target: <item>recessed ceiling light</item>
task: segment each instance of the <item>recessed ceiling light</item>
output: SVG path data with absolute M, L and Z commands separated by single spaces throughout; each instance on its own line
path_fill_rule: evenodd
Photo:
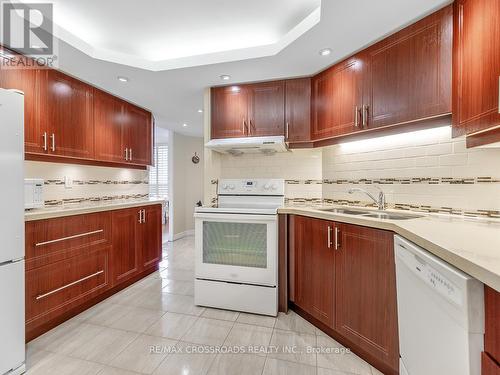
M 202 109 L 198 109 L 197 113 L 198 112 L 199 113 L 203 113 L 203 110 Z
M 122 82 L 128 82 L 129 80 L 129 78 L 121 76 L 118 76 L 117 79 Z
M 185 127 L 189 126 L 185 123 L 181 126 Z
M 329 48 L 325 48 L 321 50 L 320 49 L 319 54 L 322 56 L 327 56 L 331 54 L 332 50 Z
M 225 80 L 226 81 L 230 79 L 232 77 L 228 75 L 221 75 L 220 78 L 221 80 Z

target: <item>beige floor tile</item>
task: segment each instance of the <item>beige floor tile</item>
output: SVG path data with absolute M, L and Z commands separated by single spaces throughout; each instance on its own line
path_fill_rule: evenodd
M 240 323 L 242 323 L 262 326 L 269 327 L 273 328 L 275 324 L 276 318 L 268 316 L 254 314 L 246 313 L 240 313 L 236 321 Z
M 72 351 L 67 354 L 71 356 L 90 361 L 104 364 L 108 364 L 133 341 L 137 338 L 138 333 L 102 327 L 99 327 L 99 331 L 98 334 L 89 340 L 83 345 L 78 346 Z
M 160 273 L 161 278 L 164 278 L 170 280 L 191 281 L 195 280 L 194 279 L 194 271 L 192 270 L 188 270 L 168 267 Z
M 175 346 L 176 341 L 159 337 L 147 335 L 140 335 L 124 350 L 111 362 L 111 366 L 142 373 L 151 374 L 167 356 L 169 352 L 167 348 Z M 159 352 L 152 352 L 150 348 L 158 348 Z
M 192 351 L 183 350 L 183 352 L 170 354 L 167 357 L 155 371 L 153 375 L 206 375 L 212 363 L 216 356 L 216 354 L 210 353 L 195 353 Z M 182 343 L 179 347 L 185 349 L 187 345 L 192 346 L 192 344 Z
M 255 355 L 245 354 L 218 354 L 211 366 L 208 374 L 211 375 L 261 375 L 265 361 L 265 357 L 260 357 Z
M 100 375 L 136 375 L 141 373 L 139 373 L 130 371 L 118 368 L 108 366 L 104 366 L 104 368 L 97 374 Z
M 272 358 L 267 358 L 264 369 L 262 375 L 316 375 L 316 367 L 293 362 L 285 361 Z
M 286 330 L 303 333 L 314 335 L 316 334 L 316 328 L 310 323 L 297 314 L 293 311 L 289 310 L 290 311 L 286 314 L 280 312 L 277 318 L 276 323 L 274 327 L 277 329 Z
M 229 346 L 251 346 L 268 347 L 271 339 L 273 330 L 272 328 L 239 323 L 235 323 L 225 341 L 224 340 L 224 345 Z
M 163 288 L 163 292 L 174 294 L 176 294 L 194 296 L 194 281 L 169 280 L 163 279 L 167 282 L 166 286 Z
M 312 366 L 316 366 L 316 353 L 312 350 L 316 344 L 316 336 L 294 332 L 274 329 L 270 344 L 272 346 L 277 348 L 277 352 L 273 352 L 269 353 L 269 357 L 284 360 L 300 363 Z M 309 348 L 311 352 L 307 352 Z
M 326 368 L 341 371 L 362 375 L 371 375 L 371 366 L 353 353 L 347 352 L 343 346 L 331 338 L 326 336 L 317 336 L 317 346 L 319 351 L 317 357 L 317 363 L 318 367 Z
M 180 339 L 196 321 L 199 318 L 191 315 L 180 314 L 168 312 L 162 316 L 160 320 L 152 325 L 146 332 L 147 334 L 157 336 L 173 339 Z
M 97 375 L 102 368 L 102 365 L 95 363 L 69 357 L 55 353 L 50 353 L 34 365 L 28 368 L 27 375 Z
M 108 327 L 114 323 L 114 322 L 122 317 L 132 309 L 130 307 L 111 303 L 102 303 L 104 304 L 99 304 L 88 310 L 86 315 L 84 319 L 85 322 L 89 323 L 103 326 Z
M 217 309 L 211 308 L 206 308 L 202 315 L 201 316 L 206 318 L 217 319 L 221 320 L 234 321 L 238 318 L 239 312 L 228 310 Z
M 172 312 L 192 315 L 199 316 L 204 312 L 205 308 L 194 304 L 194 296 L 188 296 L 164 293 L 166 306 L 167 311 Z
M 50 348 L 58 345 L 59 342 L 63 340 L 67 337 L 68 333 L 74 331 L 82 323 L 75 321 L 71 320 L 63 323 L 42 335 L 36 338 L 29 343 L 29 347 L 33 349 L 46 350 L 50 351 Z
M 371 369 L 372 375 L 383 375 L 383 373 L 379 371 L 379 370 L 372 366 L 371 365 Z
M 148 309 L 138 308 L 134 307 L 129 309 L 126 314 L 121 317 L 111 324 L 111 328 L 120 329 L 128 331 L 136 332 L 141 333 L 146 331 L 150 326 L 158 321 L 164 313 L 163 311 L 152 310 Z
M 355 374 L 338 370 L 329 369 L 323 368 L 319 368 L 318 366 L 317 371 L 317 375 L 355 375 Z
M 182 338 L 182 341 L 198 344 L 213 345 L 222 345 L 233 325 L 233 322 L 204 318 L 199 318 Z

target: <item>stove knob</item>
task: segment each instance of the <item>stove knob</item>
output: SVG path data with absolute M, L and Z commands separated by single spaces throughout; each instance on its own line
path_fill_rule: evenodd
M 274 183 L 271 188 L 273 189 L 271 190 L 276 190 L 277 188 L 277 187 Z
M 223 190 L 227 190 L 228 186 L 229 185 L 225 184 L 222 186 Z
M 271 186 L 269 184 L 265 184 L 264 187 L 265 190 L 269 190 Z
M 229 189 L 234 190 L 235 189 L 235 185 L 231 184 L 229 185 Z

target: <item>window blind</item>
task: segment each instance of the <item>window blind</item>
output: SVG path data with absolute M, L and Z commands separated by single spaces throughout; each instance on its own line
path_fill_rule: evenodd
M 164 144 L 159 144 L 154 147 L 154 167 L 150 168 L 149 178 L 149 182 L 150 196 L 160 197 L 168 199 L 168 145 Z

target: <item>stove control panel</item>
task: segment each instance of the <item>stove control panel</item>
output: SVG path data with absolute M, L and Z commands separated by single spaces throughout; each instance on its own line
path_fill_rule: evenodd
M 218 188 L 218 195 L 277 195 L 279 196 L 284 195 L 284 179 L 223 179 L 219 181 Z

